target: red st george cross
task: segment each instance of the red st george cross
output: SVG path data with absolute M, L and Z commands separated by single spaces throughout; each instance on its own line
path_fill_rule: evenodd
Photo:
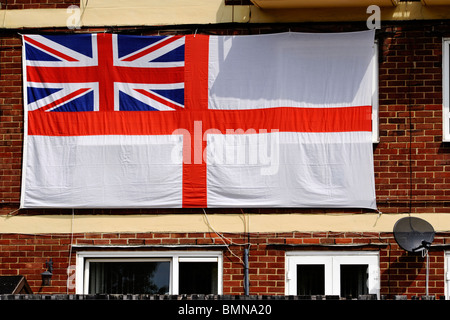
M 71 136 L 76 135 L 169 135 L 181 130 L 191 136 L 183 138 L 183 166 L 182 207 L 207 207 L 207 168 L 203 153 L 206 146 L 206 135 L 210 132 L 226 133 L 227 129 L 236 134 L 256 132 L 260 130 L 286 132 L 322 132 L 371 131 L 371 107 L 317 108 L 284 107 L 246 110 L 220 110 L 208 108 L 208 73 L 209 35 L 185 35 L 185 66 L 170 69 L 158 68 L 142 68 L 115 66 L 113 62 L 113 43 L 111 34 L 97 34 L 98 65 L 82 67 L 45 67 L 27 66 L 27 81 L 42 82 L 42 75 L 45 75 L 45 82 L 58 83 L 78 83 L 99 82 L 99 111 L 91 112 L 46 112 L 40 109 L 28 112 L 28 134 Z M 177 79 L 185 84 L 184 90 L 185 94 L 184 108 L 176 108 L 172 111 L 114 111 L 114 83 L 122 82 L 137 83 L 164 83 L 168 78 Z M 69 125 L 77 121 L 77 126 Z

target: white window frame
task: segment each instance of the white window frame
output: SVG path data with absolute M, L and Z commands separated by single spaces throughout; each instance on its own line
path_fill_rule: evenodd
M 376 294 L 379 299 L 380 289 L 379 251 L 338 251 L 334 252 L 324 251 L 294 251 L 286 253 L 286 278 L 285 295 L 297 295 L 297 264 L 321 264 L 325 265 L 325 295 L 340 295 L 340 266 L 345 264 L 358 265 L 368 265 L 368 290 L 369 294 Z
M 445 251 L 444 267 L 445 281 L 445 295 L 446 299 L 449 299 L 450 297 L 450 251 Z
M 89 262 L 110 261 L 110 262 L 121 261 L 170 261 L 170 276 L 169 293 L 174 295 L 179 294 L 179 262 L 217 262 L 218 271 L 217 288 L 219 295 L 223 293 L 223 257 L 222 252 L 214 251 L 156 251 L 152 252 L 128 251 L 83 251 L 77 252 L 76 261 L 76 273 L 75 286 L 76 294 L 89 294 Z
M 443 89 L 442 87 L 443 95 L 443 107 L 442 111 L 443 131 L 443 138 L 442 138 L 444 142 L 450 142 L 450 38 L 443 38 L 442 59 L 442 73 L 443 77 L 442 81 Z
M 379 131 L 379 68 L 378 57 L 379 59 L 378 50 L 378 44 L 377 40 L 374 44 L 373 49 L 374 50 L 372 58 L 373 77 L 372 84 L 372 142 L 377 144 L 380 140 Z

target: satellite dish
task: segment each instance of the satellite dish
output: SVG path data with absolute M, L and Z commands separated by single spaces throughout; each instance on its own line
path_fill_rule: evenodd
M 434 239 L 435 232 L 432 226 L 425 220 L 415 217 L 406 217 L 398 220 L 394 226 L 394 230 L 393 231 L 395 240 L 401 248 L 409 252 L 422 252 L 422 257 L 426 256 L 426 294 L 428 297 L 429 291 L 428 286 L 429 270 L 429 258 L 428 251 Z
M 426 221 L 422 219 L 415 217 L 406 217 L 398 220 L 395 225 L 393 230 L 395 239 L 399 246 L 403 249 L 409 252 L 418 252 L 427 251 L 434 239 L 435 232 L 432 226 Z

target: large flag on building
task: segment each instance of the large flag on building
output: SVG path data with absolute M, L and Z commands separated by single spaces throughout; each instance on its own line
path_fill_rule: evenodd
M 25 134 L 21 208 L 108 208 L 251 207 L 343 207 L 376 208 L 371 132 L 372 66 L 374 31 L 325 34 L 301 33 L 237 36 L 178 35 L 174 36 L 136 36 L 111 34 L 23 35 Z

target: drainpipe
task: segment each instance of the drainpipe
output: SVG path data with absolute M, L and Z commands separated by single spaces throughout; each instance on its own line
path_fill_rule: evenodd
M 244 250 L 244 293 L 247 297 L 249 294 L 249 271 L 248 262 L 249 250 L 250 249 L 246 248 Z

